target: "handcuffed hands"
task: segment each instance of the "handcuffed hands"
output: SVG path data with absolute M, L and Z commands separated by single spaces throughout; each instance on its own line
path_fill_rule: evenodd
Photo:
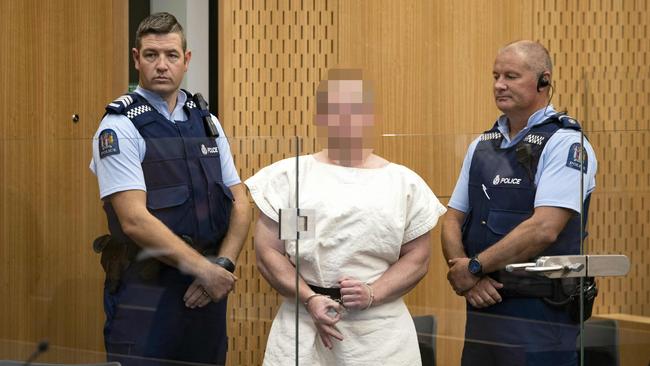
M 344 307 L 349 310 L 363 310 L 367 309 L 371 306 L 374 299 L 374 294 L 371 286 L 359 280 L 349 277 L 344 277 L 339 280 L 339 284 L 341 293 L 341 300 Z
M 318 295 L 312 297 L 306 302 L 305 307 L 310 314 L 313 320 L 317 330 L 325 347 L 329 349 L 333 348 L 333 342 L 332 338 L 342 341 L 343 340 L 343 336 L 336 327 L 335 324 L 341 319 L 341 315 L 345 310 L 341 304 L 324 295 Z

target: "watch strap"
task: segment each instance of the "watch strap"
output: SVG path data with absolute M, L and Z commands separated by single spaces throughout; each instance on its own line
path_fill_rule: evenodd
M 211 262 L 225 269 L 230 273 L 234 273 L 235 269 L 235 265 L 229 258 L 225 257 L 212 257 L 208 258 Z

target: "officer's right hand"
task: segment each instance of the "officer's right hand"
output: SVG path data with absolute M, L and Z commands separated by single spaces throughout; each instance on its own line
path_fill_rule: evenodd
M 228 293 L 234 289 L 234 285 L 238 278 L 233 274 L 224 269 L 223 267 L 207 262 L 207 265 L 199 271 L 197 277 L 188 288 L 183 298 L 186 306 L 192 308 L 198 306 L 202 307 L 211 301 L 218 301 L 225 297 Z M 205 302 L 205 292 L 209 296 L 209 301 Z M 203 299 L 199 295 L 203 295 Z
M 476 308 L 484 308 L 503 301 L 500 295 L 497 290 L 502 288 L 504 285 L 488 276 L 485 276 L 478 281 L 476 285 L 464 293 L 462 294 L 472 306 Z

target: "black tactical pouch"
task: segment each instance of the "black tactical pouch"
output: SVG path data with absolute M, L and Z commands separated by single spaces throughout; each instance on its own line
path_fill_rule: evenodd
M 123 271 L 129 267 L 130 263 L 127 246 L 117 242 L 109 235 L 104 235 L 97 238 L 93 241 L 93 250 L 98 253 L 101 253 L 101 264 L 106 274 L 106 283 L 110 293 L 115 293 L 119 287 L 120 282 Z
M 555 285 L 554 294 L 552 297 L 545 297 L 543 300 L 550 305 L 560 307 L 565 307 L 572 320 L 577 323 L 580 322 L 580 290 L 580 278 L 575 277 L 571 278 L 564 278 L 554 281 Z M 591 317 L 593 307 L 598 291 L 594 277 L 585 277 L 582 289 L 582 299 L 584 307 L 583 310 L 583 322 Z
M 582 289 L 583 297 L 583 304 L 584 304 L 582 321 L 588 320 L 591 316 L 595 299 L 598 293 L 598 289 L 596 285 L 594 277 L 585 277 Z M 580 322 L 580 286 L 578 284 L 573 295 L 571 296 L 571 300 L 568 305 L 567 309 L 572 320 L 576 322 Z

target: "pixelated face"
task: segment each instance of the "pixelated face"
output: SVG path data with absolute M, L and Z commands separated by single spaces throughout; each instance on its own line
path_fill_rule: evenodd
M 505 50 L 497 55 L 494 63 L 493 72 L 494 82 L 493 86 L 496 106 L 504 113 L 529 112 L 534 112 L 540 103 L 544 103 L 544 96 L 537 91 L 537 76 L 535 72 L 529 68 L 523 55 L 513 50 Z
M 183 77 L 187 70 L 191 56 L 190 51 L 183 52 L 182 45 L 182 41 L 180 35 L 176 33 L 169 33 L 167 34 L 149 34 L 141 37 L 141 49 L 132 49 L 135 67 L 139 72 L 139 82 L 142 87 L 158 94 L 165 99 L 171 96 L 175 96 L 181 84 Z
M 340 147 L 353 148 L 363 148 L 363 142 L 371 136 L 375 120 L 373 106 L 368 95 L 364 95 L 364 80 L 328 80 L 327 92 L 319 98 L 318 112 L 315 117 L 315 123 L 320 137 L 327 137 L 329 149 Z M 344 146 L 338 146 L 341 144 L 353 144 Z

